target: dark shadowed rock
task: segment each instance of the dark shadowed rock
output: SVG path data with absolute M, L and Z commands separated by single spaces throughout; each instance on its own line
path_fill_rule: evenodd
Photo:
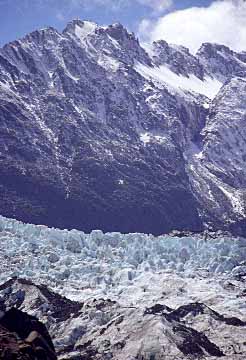
M 34 317 L 26 314 L 19 310 L 14 308 L 12 308 L 5 312 L 0 319 L 0 359 L 7 360 L 55 360 L 57 359 L 52 341 L 45 326 Z

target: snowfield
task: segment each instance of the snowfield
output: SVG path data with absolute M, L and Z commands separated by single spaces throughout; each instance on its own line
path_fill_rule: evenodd
M 170 70 L 166 65 L 157 66 L 153 67 L 147 66 L 140 63 L 136 63 L 135 70 L 145 78 L 150 79 L 157 83 L 168 85 L 175 89 L 180 90 L 186 91 L 193 92 L 204 95 L 213 100 L 218 93 L 223 84 L 223 83 L 216 79 L 208 76 L 202 81 L 197 77 L 193 74 L 189 74 L 186 78 L 186 76 L 179 75 Z

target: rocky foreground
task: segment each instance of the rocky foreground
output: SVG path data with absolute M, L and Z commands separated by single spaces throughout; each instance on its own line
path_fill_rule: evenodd
M 245 359 L 246 353 L 245 333 L 246 329 L 246 318 L 234 310 L 225 314 L 222 308 L 218 313 L 220 302 L 219 297 L 204 300 L 209 306 L 202 302 L 188 302 L 183 305 L 170 307 L 165 304 L 166 295 L 164 290 L 162 298 L 154 302 L 152 306 L 123 306 L 115 301 L 106 298 L 88 300 L 83 303 L 69 300 L 49 290 L 46 286 L 36 285 L 30 281 L 19 279 L 13 279 L 0 286 L 1 300 L 5 303 L 7 308 L 14 306 L 31 314 L 35 313 L 46 325 L 55 343 L 58 357 L 63 360 L 96 359 L 101 360 L 110 359 L 127 360 L 139 359 L 143 360 L 174 359 L 212 359 L 227 358 L 231 360 L 235 359 Z M 17 346 L 18 352 L 24 352 L 23 357 L 2 357 L 2 359 L 43 359 L 52 360 L 56 358 L 52 350 L 52 346 L 48 338 L 47 342 L 39 335 L 31 333 L 28 338 L 20 342 L 17 337 L 3 331 L 0 327 L 0 352 L 4 353 L 4 339 L 9 339 L 6 347 L 15 353 Z M 240 282 L 235 281 L 226 284 L 229 302 L 235 296 L 245 300 L 245 291 L 239 292 Z M 12 330 L 16 331 L 15 327 L 19 314 L 16 310 L 10 310 L 8 314 L 12 314 Z M 184 292 L 189 289 L 180 286 L 179 291 Z
M 2 298 L 0 304 L 1 308 L 0 319 L 0 359 L 5 360 L 57 360 L 54 347 L 51 339 L 44 325 L 34 317 L 22 312 L 23 311 L 18 310 L 18 303 L 16 307 L 12 307 L 7 310 Z

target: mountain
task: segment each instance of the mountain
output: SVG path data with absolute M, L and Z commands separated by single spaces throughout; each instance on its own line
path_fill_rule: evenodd
M 137 232 L 160 234 L 176 230 L 201 231 L 205 229 L 218 230 L 228 230 L 236 234 L 242 234 L 245 229 L 245 107 L 244 103 L 246 58 L 245 53 L 237 53 L 224 46 L 215 44 L 203 44 L 196 55 L 192 55 L 187 48 L 170 44 L 164 41 L 155 42 L 147 51 L 143 48 L 134 34 L 130 33 L 119 23 L 105 27 L 86 21 L 75 20 L 69 23 L 61 34 L 53 28 L 47 28 L 32 32 L 22 39 L 6 44 L 0 51 L 0 214 L 29 222 L 64 228 L 76 228 L 87 232 L 97 228 L 106 231 Z
M 108 359 L 121 360 L 174 360 L 217 359 L 244 360 L 246 353 L 245 332 L 246 324 L 245 301 L 246 261 L 246 238 L 233 238 L 225 234 L 200 234 L 181 237 L 167 235 L 156 237 L 152 235 L 138 234 L 103 233 L 99 230 L 86 234 L 77 230 L 68 231 L 22 223 L 18 221 L 0 217 L 0 308 L 6 310 L 5 319 L 9 314 L 21 316 L 20 312 L 39 319 L 44 325 L 34 328 L 50 343 L 45 326 L 52 338 L 59 360 L 104 360 Z M 12 330 L 19 331 L 22 339 L 28 335 L 30 327 L 22 321 L 17 330 L 13 321 L 7 323 Z M 4 317 L 0 321 L 0 357 L 1 355 L 1 329 Z

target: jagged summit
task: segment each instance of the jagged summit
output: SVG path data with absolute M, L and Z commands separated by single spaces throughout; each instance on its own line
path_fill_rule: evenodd
M 63 29 L 63 34 L 73 36 L 75 36 L 81 40 L 82 40 L 87 36 L 94 32 L 98 27 L 99 26 L 95 23 L 90 21 L 84 21 L 77 19 L 75 19 L 68 23 L 64 30 Z
M 152 48 L 153 57 L 155 64 L 159 66 L 162 65 L 168 65 L 170 69 L 178 75 L 182 75 L 187 77 L 191 74 L 195 75 L 198 79 L 203 80 L 206 73 L 206 71 L 200 63 L 198 59 L 190 53 L 189 49 L 182 46 L 172 45 L 174 44 L 169 44 L 163 40 L 159 40 L 161 41 L 154 42 Z
M 216 43 L 212 43 L 206 42 L 208 43 L 203 43 L 200 47 L 197 52 L 197 55 L 201 53 L 208 53 L 210 54 L 215 53 L 219 51 L 226 53 L 228 53 L 232 54 L 233 52 L 228 46 Z
M 3 48 L 5 48 L 12 45 L 13 46 L 17 45 L 17 46 L 22 44 L 23 43 L 28 42 L 26 43 L 31 43 L 32 41 L 39 42 L 40 44 L 45 40 L 51 39 L 58 36 L 62 36 L 61 35 L 58 30 L 53 27 L 49 26 L 47 26 L 47 27 L 36 30 L 33 31 L 21 38 L 10 42 L 4 45 Z M 1 51 L 1 47 L 0 49 Z
M 169 47 L 176 48 L 174 49 L 181 51 L 179 52 L 183 52 L 187 54 L 190 54 L 190 52 L 189 48 L 185 47 L 185 46 L 173 44 L 169 44 L 166 40 L 162 39 L 153 42 L 153 46 L 159 48 L 168 49 Z
M 115 23 L 111 25 L 110 25 L 105 29 L 108 34 L 114 38 L 119 41 L 124 41 L 125 39 L 132 40 L 137 40 L 135 37 L 134 33 L 130 33 L 121 23 Z
M 127 29 L 120 23 L 115 23 L 111 25 L 107 26 L 100 26 L 94 22 L 90 21 L 83 21 L 79 19 L 76 19 L 69 22 L 63 31 L 63 34 L 68 35 L 74 35 L 81 40 L 82 40 L 88 36 L 94 34 L 99 36 L 103 34 L 106 34 L 110 36 L 114 39 L 119 42 L 123 42 L 127 40 L 134 40 L 138 41 L 133 33 L 129 33 Z
M 246 65 L 244 56 L 242 56 L 242 53 L 238 53 L 232 50 L 228 46 L 218 44 L 204 43 L 197 52 L 196 56 L 200 61 L 203 66 L 207 68 L 209 72 L 213 73 L 218 79 L 224 82 L 230 77 L 232 77 L 237 74 L 245 73 L 246 69 Z

